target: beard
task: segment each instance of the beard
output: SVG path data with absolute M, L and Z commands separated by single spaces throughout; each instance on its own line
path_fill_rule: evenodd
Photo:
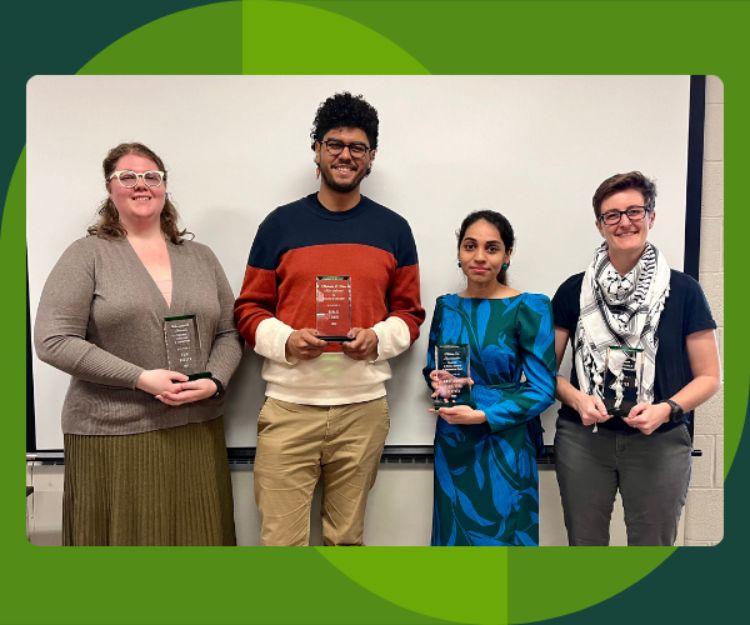
M 348 193 L 357 189 L 364 177 L 370 174 L 370 168 L 361 171 L 351 182 L 344 184 L 336 182 L 333 178 L 329 169 L 320 166 L 321 175 L 327 187 L 336 192 L 341 193 Z

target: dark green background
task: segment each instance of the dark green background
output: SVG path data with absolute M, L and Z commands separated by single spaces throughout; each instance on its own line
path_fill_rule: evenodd
M 747 221 L 742 200 L 750 89 L 743 46 L 750 11 L 746 2 L 570 2 L 566 1 L 486 2 L 206 2 L 138 0 L 129 3 L 71 2 L 30 2 L 3 9 L 0 43 L 5 75 L 0 156 L 0 184 L 5 192 L 25 143 L 25 81 L 34 74 L 112 73 L 264 73 L 717 74 L 725 83 L 726 214 L 725 393 L 727 464 L 731 461 L 747 413 L 748 381 L 744 352 L 748 342 L 740 333 L 741 267 L 748 266 L 739 241 Z M 0 623 L 355 623 L 520 622 L 588 605 L 636 580 L 673 550 L 651 549 L 482 549 L 368 548 L 364 550 L 281 549 L 63 549 L 30 547 L 24 540 L 21 455 L 24 443 L 25 309 L 23 166 L 6 199 L 0 246 L 7 305 L 1 308 L 5 434 L 0 452 L 2 490 L 13 503 L 0 521 L 4 576 L 0 592 Z M 725 540 L 716 548 L 679 548 L 656 570 L 619 595 L 552 623 L 649 623 L 669 619 L 693 624 L 742 612 L 742 557 L 747 550 L 744 496 L 749 471 L 744 453 L 738 454 L 726 481 Z

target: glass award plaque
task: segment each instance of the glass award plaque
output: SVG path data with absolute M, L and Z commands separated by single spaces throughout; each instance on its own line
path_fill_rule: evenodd
M 434 408 L 449 407 L 460 405 L 467 405 L 473 408 L 475 406 L 471 396 L 470 371 L 470 359 L 469 346 L 465 344 L 455 345 L 436 345 L 434 355 L 436 370 L 438 374 L 438 386 L 435 390 L 436 394 L 433 398 Z
M 206 371 L 201 355 L 200 336 L 198 330 L 196 315 L 181 315 L 181 316 L 164 317 L 164 333 L 168 364 L 170 370 L 184 373 L 191 380 L 211 377 L 210 373 Z
M 603 400 L 609 415 L 622 418 L 628 415 L 630 411 L 639 401 L 641 394 L 641 388 L 644 356 L 643 349 L 620 346 L 610 346 L 607 351 L 603 387 Z
M 316 328 L 319 333 L 319 338 L 326 341 L 339 342 L 353 340 L 347 336 L 352 327 L 351 283 L 351 276 L 316 276 Z

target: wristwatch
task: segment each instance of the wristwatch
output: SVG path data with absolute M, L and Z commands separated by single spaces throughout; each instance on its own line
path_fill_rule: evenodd
M 215 384 L 217 389 L 215 394 L 209 398 L 214 400 L 221 399 L 225 394 L 225 389 L 222 383 L 215 377 L 211 376 L 210 378 Z
M 667 399 L 662 403 L 667 403 L 670 407 L 670 422 L 675 423 L 682 422 L 684 413 L 684 409 L 678 403 L 671 399 Z

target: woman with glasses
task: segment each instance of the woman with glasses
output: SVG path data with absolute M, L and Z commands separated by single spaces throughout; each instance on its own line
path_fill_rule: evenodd
M 102 163 L 108 196 L 100 207 L 98 223 L 88 229 L 88 236 L 73 242 L 55 265 L 43 289 L 35 325 L 35 346 L 40 359 L 72 375 L 62 412 L 65 453 L 63 512 L 63 543 L 67 545 L 229 545 L 235 543 L 232 498 L 222 420 L 222 394 L 241 358 L 241 347 L 233 320 L 233 293 L 215 256 L 208 247 L 185 239 L 186 230 L 179 230 L 177 213 L 166 192 L 167 174 L 162 160 L 149 148 L 136 142 L 113 147 Z
M 600 185 L 592 198 L 597 228 L 604 239 L 585 272 L 574 275 L 561 285 L 554 297 L 555 345 L 559 364 L 570 341 L 574 362 L 570 381 L 558 375 L 557 396 L 561 403 L 555 440 L 556 469 L 570 545 L 608 545 L 611 513 L 617 490 L 622 494 L 628 545 L 673 545 L 689 482 L 692 444 L 689 428 L 693 410 L 712 396 L 720 386 L 720 366 L 714 330 L 716 326 L 701 288 L 694 279 L 669 267 L 666 258 L 647 238 L 655 222 L 655 184 L 638 171 L 611 176 Z
M 496 211 L 482 210 L 466 216 L 458 233 L 458 263 L 466 278 L 466 288 L 459 293 L 439 296 L 433 313 L 425 375 L 433 391 L 432 395 L 438 415 L 434 447 L 434 500 L 432 545 L 538 545 L 538 479 L 536 458 L 541 445 L 540 413 L 553 403 L 555 378 L 554 336 L 550 300 L 544 295 L 517 291 L 507 285 L 507 273 L 514 244 L 514 232 L 508 220 Z

